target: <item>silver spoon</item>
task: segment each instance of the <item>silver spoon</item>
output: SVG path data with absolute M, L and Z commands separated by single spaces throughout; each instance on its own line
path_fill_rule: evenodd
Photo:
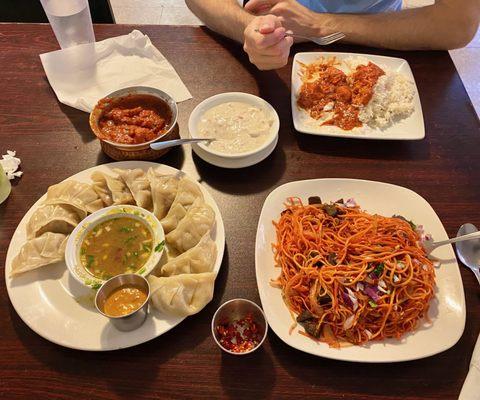
M 461 235 L 457 234 L 458 237 L 442 241 L 435 242 L 431 239 L 424 240 L 422 244 L 427 253 L 429 253 L 438 247 L 448 244 L 460 242 L 477 239 L 480 239 L 480 232 L 474 231 L 467 234 Z
M 480 285 L 480 270 L 479 266 L 480 262 L 480 240 L 472 240 L 472 241 L 457 243 L 456 248 L 457 256 L 463 264 L 472 270 Z M 468 223 L 461 226 L 457 234 L 457 237 L 467 234 L 478 232 L 478 229 L 472 224 Z
M 211 138 L 190 138 L 188 139 L 177 139 L 161 142 L 152 143 L 150 144 L 150 148 L 154 150 L 161 150 L 172 147 L 181 145 L 186 144 L 196 143 L 205 141 L 209 143 L 216 140 L 217 139 Z

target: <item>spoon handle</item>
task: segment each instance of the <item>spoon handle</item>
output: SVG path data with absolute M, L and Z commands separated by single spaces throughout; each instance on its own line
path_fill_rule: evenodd
M 191 138 L 187 139 L 177 139 L 161 142 L 152 143 L 150 144 L 150 148 L 154 150 L 161 150 L 172 147 L 185 144 L 196 143 L 204 141 L 210 142 L 214 140 L 215 139 L 201 138 L 202 139 L 196 138 Z
M 459 242 L 476 239 L 480 238 L 480 231 L 476 232 L 475 232 L 464 235 L 454 238 L 443 241 L 433 243 L 435 248 L 446 244 L 447 244 Z

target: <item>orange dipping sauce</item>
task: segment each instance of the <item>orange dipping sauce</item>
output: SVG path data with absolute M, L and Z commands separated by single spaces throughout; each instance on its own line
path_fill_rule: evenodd
M 101 139 L 123 144 L 139 144 L 154 140 L 166 132 L 172 118 L 172 113 L 168 104 L 164 101 L 152 95 L 140 94 L 132 94 L 116 99 L 105 98 L 99 101 L 98 106 L 103 112 L 98 123 Z
M 113 291 L 107 298 L 104 305 L 104 313 L 110 316 L 117 317 L 127 315 L 140 308 L 144 304 L 147 299 L 147 295 L 143 289 L 135 285 L 128 284 L 120 287 Z

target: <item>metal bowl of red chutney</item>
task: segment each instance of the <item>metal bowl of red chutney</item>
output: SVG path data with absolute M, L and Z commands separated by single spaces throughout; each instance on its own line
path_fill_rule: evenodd
M 99 140 L 103 151 L 112 158 L 116 160 L 150 160 L 158 158 L 166 152 L 165 150 L 156 151 L 150 148 L 151 143 L 179 138 L 177 121 L 178 109 L 175 100 L 168 94 L 155 88 L 140 86 L 134 86 L 115 91 L 100 99 L 90 114 L 89 123 L 93 132 Z

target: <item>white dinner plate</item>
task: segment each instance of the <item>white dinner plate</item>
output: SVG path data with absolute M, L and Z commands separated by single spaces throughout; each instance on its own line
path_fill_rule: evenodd
M 47 340 L 66 347 L 83 350 L 98 351 L 112 350 L 130 347 L 146 342 L 168 331 L 181 322 L 184 318 L 166 317 L 151 306 L 146 322 L 139 328 L 130 332 L 120 332 L 111 325 L 108 320 L 96 311 L 93 301 L 95 292 L 86 288 L 75 280 L 68 271 L 64 261 L 37 269 L 13 278 L 9 277 L 12 261 L 26 240 L 26 224 L 33 213 L 44 199 L 45 194 L 33 205 L 20 222 L 11 240 L 6 258 L 5 277 L 9 297 L 18 315 L 30 328 Z M 95 171 L 110 172 L 114 167 L 127 169 L 140 168 L 145 171 L 150 167 L 156 167 L 166 174 L 174 174 L 180 172 L 176 169 L 165 165 L 150 162 L 134 161 L 127 161 L 101 165 L 83 171 L 68 178 L 82 182 L 91 183 L 90 176 Z M 216 222 L 213 228 L 212 237 L 216 244 L 218 252 L 213 272 L 219 272 L 223 256 L 225 244 L 225 234 L 223 222 L 220 212 L 213 198 L 204 187 L 200 185 L 205 201 L 215 210 Z
M 458 266 L 452 246 L 448 245 L 436 249 L 433 254 L 444 261 L 436 271 L 436 292 L 429 309 L 429 322 L 425 320 L 421 322 L 415 331 L 404 336 L 402 340 L 389 339 L 377 342 L 372 342 L 364 346 L 350 346 L 339 349 L 331 348 L 325 343 L 317 342 L 298 333 L 302 329 L 299 325 L 289 334 L 293 321 L 281 295 L 281 290 L 270 285 L 270 279 L 276 279 L 280 274 L 280 268 L 274 266 L 272 245 L 276 240 L 274 227 L 271 221 L 277 221 L 288 197 L 294 196 L 299 197 L 306 202 L 309 196 L 319 196 L 325 202 L 335 201 L 340 198 L 354 198 L 363 210 L 387 216 L 398 214 L 424 226 L 425 231 L 432 234 L 434 240 L 443 240 L 449 238 L 439 218 L 427 201 L 411 190 L 399 186 L 378 182 L 350 179 L 316 179 L 287 183 L 277 188 L 266 198 L 260 217 L 256 239 L 256 279 L 263 308 L 271 328 L 285 343 L 297 349 L 315 355 L 333 359 L 361 362 L 394 362 L 412 360 L 427 357 L 449 349 L 459 340 L 464 330 L 466 313 L 463 286 Z
M 339 137 L 346 138 L 369 139 L 394 140 L 416 140 L 423 139 L 425 135 L 424 123 L 422 109 L 417 87 L 410 67 L 407 61 L 403 59 L 383 56 L 351 53 L 319 52 L 305 52 L 296 54 L 293 61 L 292 74 L 291 98 L 292 116 L 295 129 L 300 132 L 314 135 Z M 340 61 L 350 57 L 363 57 L 381 67 L 385 67 L 403 74 L 414 83 L 414 103 L 415 109 L 412 115 L 393 124 L 385 129 L 373 128 L 366 126 L 361 127 L 348 131 L 343 130 L 335 126 L 322 126 L 317 121 L 310 117 L 306 111 L 301 109 L 297 105 L 297 96 L 302 84 L 300 73 L 300 66 L 298 62 L 307 63 L 312 63 L 321 57 L 335 57 Z

